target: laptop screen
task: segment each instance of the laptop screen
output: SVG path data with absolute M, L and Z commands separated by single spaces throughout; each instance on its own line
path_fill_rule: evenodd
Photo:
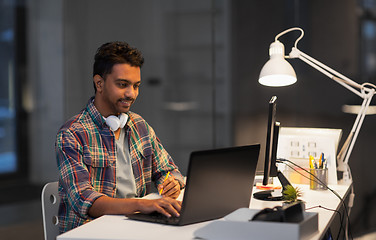
M 192 152 L 190 158 L 187 176 L 187 181 L 183 199 L 182 207 L 179 218 L 168 218 L 159 213 L 145 214 L 140 213 L 127 215 L 130 219 L 177 225 L 183 225 L 201 222 L 220 218 L 240 208 L 249 207 L 253 186 L 257 163 L 259 158 L 260 144 L 245 146 Z
M 239 208 L 245 207 L 249 207 L 252 191 L 256 168 L 259 156 L 260 144 L 253 145 L 192 152 L 190 158 L 187 177 L 187 183 L 184 196 L 181 214 L 181 220 L 180 225 L 220 218 Z

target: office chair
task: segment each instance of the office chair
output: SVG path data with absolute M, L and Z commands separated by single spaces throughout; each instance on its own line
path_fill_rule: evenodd
M 50 182 L 45 185 L 42 190 L 41 198 L 42 208 L 43 221 L 44 235 L 44 240 L 55 240 L 59 232 L 59 228 L 58 211 L 60 202 L 60 198 L 58 194 L 58 182 Z

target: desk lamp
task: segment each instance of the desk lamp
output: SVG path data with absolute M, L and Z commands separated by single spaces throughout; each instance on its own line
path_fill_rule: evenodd
M 297 48 L 297 44 L 304 34 L 303 29 L 296 27 L 285 30 L 275 37 L 275 41 L 270 46 L 269 51 L 270 59 L 263 67 L 260 73 L 259 80 L 260 84 L 273 87 L 287 86 L 295 83 L 297 80 L 295 72 L 291 65 L 286 60 L 286 58 L 298 58 L 349 90 L 363 99 L 362 104 L 358 113 L 354 124 L 348 136 L 337 157 L 337 170 L 343 173 L 343 177 L 340 182 L 345 183 L 350 182 L 352 178 L 350 169 L 348 164 L 349 158 L 366 114 L 372 98 L 375 93 L 376 87 L 374 84 L 368 83 L 359 84 L 332 69 L 304 53 Z M 295 42 L 294 46 L 288 56 L 285 55 L 284 45 L 277 39 L 290 31 L 300 31 L 301 33 Z

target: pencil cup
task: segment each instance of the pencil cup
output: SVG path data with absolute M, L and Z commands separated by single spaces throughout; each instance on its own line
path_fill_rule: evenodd
M 322 169 L 310 169 L 310 174 L 311 172 L 310 179 L 310 189 L 315 190 L 327 190 L 328 178 L 328 169 L 326 168 Z M 325 185 L 321 184 L 324 183 Z M 312 176 L 313 175 L 315 176 Z

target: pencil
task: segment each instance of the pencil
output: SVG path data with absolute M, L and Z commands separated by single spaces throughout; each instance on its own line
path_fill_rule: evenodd
M 163 182 L 165 182 L 169 176 L 170 172 L 171 171 L 169 171 L 166 176 Z M 160 196 L 163 190 L 163 188 L 161 188 L 159 192 L 159 194 Z

